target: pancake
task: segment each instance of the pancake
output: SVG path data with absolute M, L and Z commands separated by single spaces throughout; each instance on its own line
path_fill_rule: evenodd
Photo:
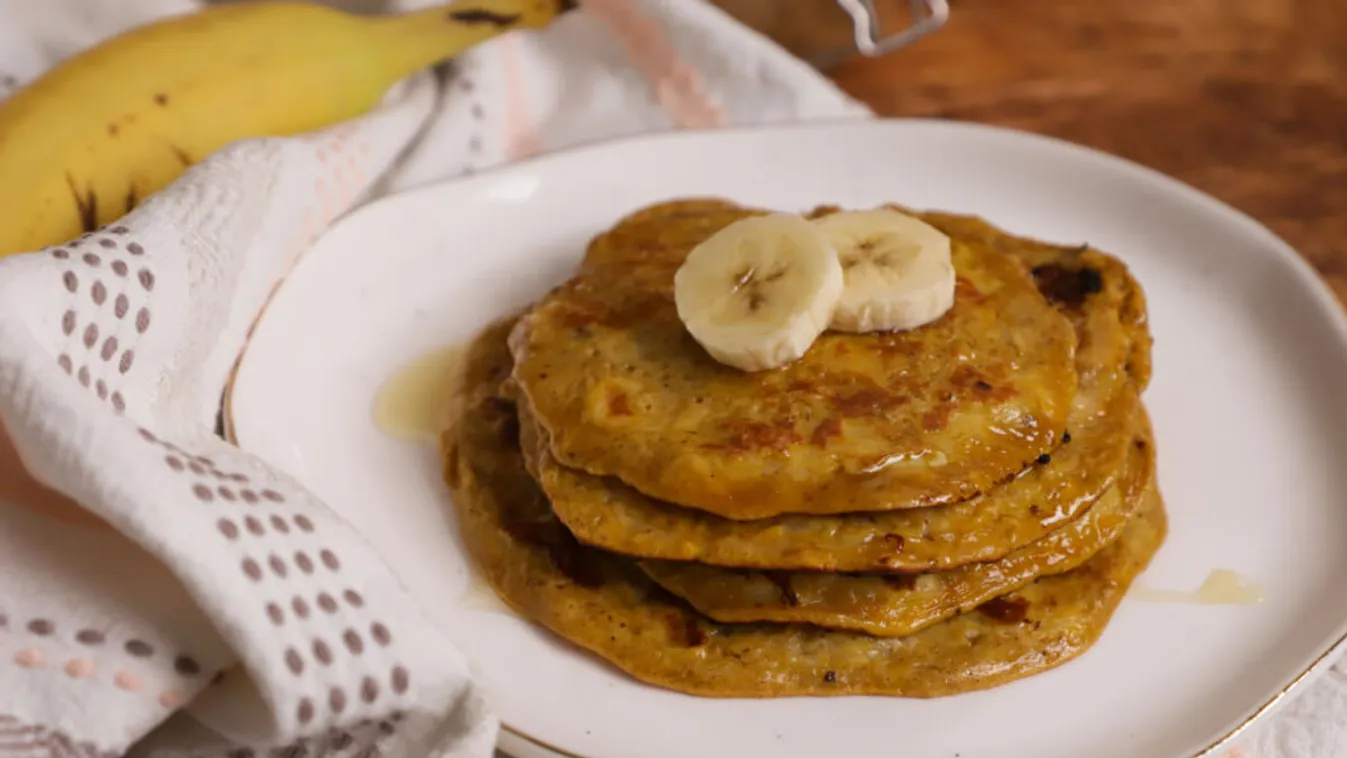
M 1075 517 L 1113 483 L 1124 461 L 1141 389 L 1149 379 L 1149 343 L 1140 288 L 1119 259 L 1084 247 L 1062 247 L 1005 235 L 973 218 L 931 214 L 927 217 L 949 232 L 965 228 L 964 236 L 984 238 L 983 245 L 1024 261 L 1077 334 L 1075 365 L 1080 381 L 1068 422 L 1071 441 L 1054 451 L 1048 464 L 1034 466 L 1022 476 L 979 497 L 955 505 L 885 512 L 825 516 L 787 515 L 752 521 L 738 521 L 657 501 L 611 477 L 599 477 L 559 465 L 525 406 L 520 409 L 526 461 L 548 496 L 558 517 L 581 541 L 613 551 L 648 558 L 750 568 L 863 572 L 944 570 L 977 561 L 992 561 L 1040 538 Z
M 953 234 L 953 261 L 958 278 L 953 308 L 934 323 L 906 332 L 871 334 L 824 333 L 803 358 L 778 370 L 747 373 L 714 362 L 689 334 L 677 316 L 673 298 L 673 275 L 692 247 L 732 221 L 763 212 L 712 201 L 666 204 L 635 213 L 592 242 L 578 273 L 548 295 L 522 320 L 511 338 L 518 387 L 562 466 L 617 478 L 653 498 L 739 520 L 760 519 L 786 513 L 824 514 L 902 509 L 960 502 L 1011 478 L 1059 445 L 1076 390 L 1075 337 L 1068 321 L 1040 294 L 1024 264 L 991 248 L 983 237 Z
M 1135 383 L 1139 392 L 1148 387 L 1151 376 L 1151 354 L 1153 339 L 1149 330 L 1146 300 L 1143 291 L 1120 261 L 1085 244 L 1066 246 L 1010 235 L 979 217 L 941 212 L 921 213 L 925 221 L 949 234 L 956 230 L 965 239 L 1015 257 L 1028 267 L 1041 292 L 1068 315 L 1078 317 L 1089 311 L 1081 308 L 1109 277 L 1109 268 L 1118 268 L 1129 283 L 1119 304 L 1121 319 L 1131 338 L 1131 347 L 1125 367 L 1126 377 Z M 1076 352 L 1110 351 L 1108 344 L 1095 341 L 1077 320 L 1077 333 L 1081 338 Z M 1107 378 L 1090 378 L 1087 367 L 1082 383 L 1094 385 L 1104 392 L 1108 391 Z M 1078 362 L 1078 366 L 1106 368 L 1110 365 L 1106 360 L 1088 359 Z
M 1151 480 L 1142 508 L 1117 540 L 1077 570 L 1033 582 L 1015 593 L 905 638 L 884 638 L 795 624 L 724 625 L 708 621 L 650 581 L 631 560 L 582 545 L 555 519 L 544 495 L 526 471 L 519 452 L 515 408 L 498 394 L 499 382 L 509 370 L 509 354 L 502 344 L 507 323 L 491 328 L 471 347 L 461 406 L 442 437 L 446 480 L 452 491 L 464 541 L 479 570 L 507 604 L 526 617 L 647 683 L 690 694 L 725 697 L 869 694 L 933 697 L 991 687 L 1053 668 L 1083 653 L 1098 637 L 1135 576 L 1142 571 L 1163 540 L 1167 525 L 1161 500 Z
M 777 571 L 742 571 L 703 564 L 644 560 L 638 565 L 663 588 L 688 601 L 696 610 L 717 621 L 731 623 L 762 621 L 808 623 L 835 629 L 850 629 L 878 636 L 905 636 L 1025 586 L 1040 577 L 1063 573 L 1080 566 L 1119 536 L 1141 503 L 1146 483 L 1153 479 L 1149 427 L 1145 422 L 1133 442 L 1125 475 L 1078 518 L 1049 535 L 994 562 L 970 564 L 954 570 L 920 574 L 854 574 Z

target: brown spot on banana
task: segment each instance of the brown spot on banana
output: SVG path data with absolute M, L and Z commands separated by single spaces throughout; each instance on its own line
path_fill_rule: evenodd
M 162 106 L 167 106 L 169 99 L 168 95 L 162 93 L 158 93 L 154 95 L 154 101 L 157 105 Z
M 520 14 L 503 14 L 483 9 L 465 9 L 449 11 L 448 16 L 450 20 L 468 24 L 490 24 L 501 28 L 511 26 L 518 23 L 521 19 Z
M 67 172 L 66 180 L 76 206 L 84 232 L 91 232 L 97 229 L 97 197 L 92 188 L 82 194 L 77 186 L 74 176 Z
M 184 150 L 176 145 L 170 143 L 169 147 L 173 152 L 178 161 L 181 163 L 184 168 L 192 166 L 194 162 L 190 155 Z
M 138 200 L 136 189 L 133 183 L 128 188 L 127 193 L 124 199 L 124 210 L 128 213 L 136 207 Z
M 447 7 L 438 4 L 422 10 L 388 15 L 370 26 L 371 44 L 384 48 L 383 73 L 391 81 L 453 57 L 489 39 L 520 28 L 536 29 L 545 27 L 561 12 L 575 4 L 564 0 L 457 0 Z
M 107 131 L 110 136 L 115 137 L 118 135 L 120 130 L 118 125 L 115 123 L 109 123 L 107 126 Z

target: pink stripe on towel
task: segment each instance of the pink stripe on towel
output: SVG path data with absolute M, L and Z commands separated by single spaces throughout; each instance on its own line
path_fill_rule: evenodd
M 530 106 L 526 83 L 521 68 L 520 41 L 516 35 L 508 35 L 498 41 L 506 87 L 503 120 L 505 135 L 506 155 L 509 160 L 518 160 L 541 154 L 544 150 L 536 118 Z
M 707 95 L 699 72 L 682 61 L 676 48 L 668 41 L 659 25 L 640 15 L 629 0 L 583 0 L 583 8 L 608 26 L 622 45 L 627 56 L 652 87 L 657 101 L 670 115 L 679 128 L 703 128 L 719 126 L 725 124 L 725 113 Z

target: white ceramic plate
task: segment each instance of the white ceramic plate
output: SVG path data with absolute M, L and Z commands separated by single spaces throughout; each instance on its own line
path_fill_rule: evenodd
M 521 757 L 553 756 L 546 748 L 588 758 L 732 758 L 902 755 L 906 758 L 1177 758 L 1205 754 L 1308 671 L 1347 634 L 1347 508 L 1347 471 L 1336 464 L 1347 443 L 1347 326 L 1329 292 L 1292 250 L 1255 222 L 1177 182 L 1117 159 L 1052 140 L 997 129 L 940 122 L 892 121 L 675 134 L 577 150 L 386 200 L 353 214 L 324 238 L 284 285 L 256 332 L 232 391 L 232 423 L 239 443 L 290 470 L 366 533 L 474 663 L 507 727 L 505 747 Z M 1014 232 L 1065 242 L 1087 242 L 1125 258 L 1148 293 L 1155 341 L 1154 380 L 1146 395 L 1158 437 L 1160 482 L 1170 509 L 1172 533 L 1142 581 L 1151 587 L 1194 588 L 1214 568 L 1233 569 L 1262 585 L 1267 601 L 1252 607 L 1124 602 L 1099 644 L 1081 658 L 1047 674 L 991 691 L 928 701 L 888 698 L 702 700 L 640 685 L 523 621 L 459 599 L 473 587 L 433 451 L 387 438 L 370 420 L 375 391 L 396 369 L 439 346 L 467 341 L 479 327 L 544 293 L 569 273 L 588 239 L 626 212 L 656 200 L 707 193 L 786 210 L 828 202 L 860 207 L 887 201 L 980 214 Z

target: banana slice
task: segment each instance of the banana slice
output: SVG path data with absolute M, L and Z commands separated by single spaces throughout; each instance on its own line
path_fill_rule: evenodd
M 951 243 L 948 237 L 933 227 L 911 216 L 889 209 L 876 209 L 866 211 L 842 212 L 816 219 L 815 223 L 826 233 L 839 258 L 844 274 L 844 289 L 828 327 L 839 331 L 856 332 L 892 331 L 911 329 L 935 321 L 954 305 L 955 273 L 951 258 Z
M 821 228 L 800 217 L 783 213 L 742 219 L 720 230 L 693 249 L 675 275 L 675 301 L 678 315 L 690 333 L 718 362 L 746 371 L 758 371 L 778 367 L 800 358 L 828 324 L 843 287 L 842 267 Z

